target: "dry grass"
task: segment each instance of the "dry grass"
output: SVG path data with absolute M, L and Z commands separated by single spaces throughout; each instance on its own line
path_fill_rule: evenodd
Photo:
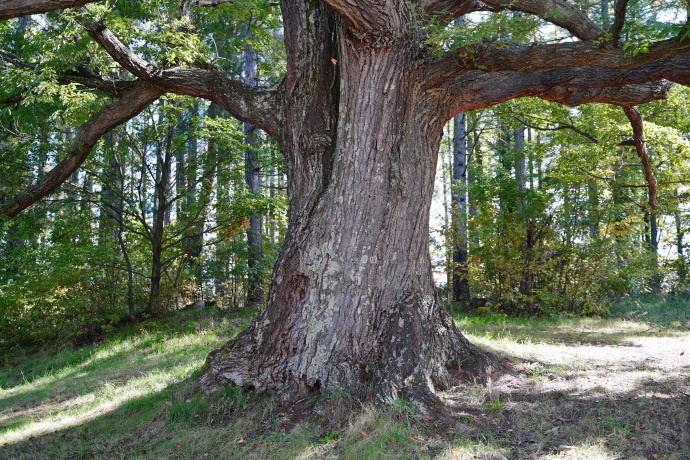
M 285 458 L 318 459 L 480 458 L 485 459 L 550 458 L 591 459 L 638 458 L 690 459 L 690 336 L 687 323 L 655 325 L 632 319 L 563 319 L 532 321 L 485 317 L 459 318 L 459 324 L 473 342 L 510 360 L 519 372 L 496 380 L 486 387 L 466 382 L 441 395 L 455 415 L 453 422 L 425 420 L 404 400 L 379 409 L 366 402 L 366 387 L 357 396 L 338 391 L 322 401 L 306 401 L 297 406 L 283 407 L 274 399 L 229 386 L 211 398 L 197 393 L 194 379 L 207 353 L 237 331 L 248 319 L 205 313 L 181 313 L 170 319 L 170 324 L 148 324 L 117 339 L 76 350 L 66 350 L 58 354 L 13 357 L 18 365 L 0 372 L 0 459 L 100 459 L 219 458 L 258 459 Z

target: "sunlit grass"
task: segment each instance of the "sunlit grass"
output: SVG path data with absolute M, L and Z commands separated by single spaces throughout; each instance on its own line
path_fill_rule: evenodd
M 100 344 L 48 353 L 17 355 L 15 368 L 0 371 L 0 458 L 34 459 L 89 458 L 176 458 L 299 459 L 442 458 L 556 458 L 609 459 L 627 457 L 690 458 L 690 430 L 688 361 L 681 351 L 690 341 L 686 328 L 641 321 L 635 317 L 515 319 L 498 316 L 457 317 L 457 321 L 471 341 L 508 359 L 519 372 L 515 386 L 495 381 L 488 388 L 468 381 L 440 395 L 454 414 L 453 421 L 426 419 L 403 399 L 382 407 L 343 392 L 329 396 L 323 412 L 313 412 L 314 403 L 296 411 L 268 396 L 230 386 L 211 396 L 200 394 L 194 384 L 208 352 L 226 341 L 246 324 L 251 314 L 183 313 L 136 326 Z
M 63 355 L 43 355 L 28 357 L 21 367 L 0 372 L 0 443 L 14 443 L 39 435 L 83 424 L 121 407 L 127 402 L 156 394 L 166 388 L 187 378 L 201 367 L 209 351 L 225 342 L 240 323 L 221 322 L 208 329 L 174 333 L 166 336 L 160 332 L 143 329 L 133 336 L 113 339 L 104 343 L 68 351 Z

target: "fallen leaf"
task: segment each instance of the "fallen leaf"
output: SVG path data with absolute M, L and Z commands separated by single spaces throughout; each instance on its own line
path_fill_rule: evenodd
M 337 64 L 337 60 L 333 58 L 332 57 L 331 62 L 335 65 Z

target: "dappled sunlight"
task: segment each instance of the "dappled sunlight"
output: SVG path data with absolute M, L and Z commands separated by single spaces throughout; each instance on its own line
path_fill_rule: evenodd
M 5 380 L 18 382 L 9 388 L 0 389 L 0 443 L 15 443 L 37 436 L 84 424 L 104 414 L 110 413 L 130 401 L 155 394 L 175 383 L 185 379 L 203 364 L 210 348 L 220 345 L 226 338 L 220 336 L 219 331 L 195 331 L 168 337 L 158 333 L 144 333 L 129 339 L 93 347 L 93 351 L 81 355 L 57 368 L 50 367 L 50 357 L 45 365 L 44 375 L 28 378 L 7 378 L 12 374 L 24 375 L 27 369 L 18 368 L 6 371 Z
M 644 380 L 672 377 L 688 371 L 690 367 L 690 353 L 690 334 L 686 331 L 669 331 L 657 328 L 643 328 L 627 322 L 626 332 L 621 332 L 621 325 L 616 323 L 609 324 L 599 330 L 583 324 L 579 328 L 558 326 L 560 341 L 540 340 L 541 334 L 551 332 L 543 328 L 531 331 L 531 335 L 488 331 L 484 334 L 466 334 L 473 343 L 510 359 L 517 367 L 531 377 L 545 377 L 539 384 L 544 391 L 567 390 L 581 394 L 588 394 L 592 392 L 623 393 L 635 391 Z M 607 340 L 606 335 L 616 335 L 616 341 Z M 598 341 L 584 337 L 603 337 Z
M 554 447 L 552 451 L 553 453 L 541 455 L 534 455 L 528 458 L 550 459 L 548 458 L 566 458 L 574 460 L 609 460 L 621 458 L 621 456 L 612 452 L 601 444 L 584 442 L 580 444 L 559 446 Z M 474 458 L 496 459 L 498 453 L 505 458 L 511 458 L 510 448 L 498 449 L 479 443 L 465 443 L 465 444 L 449 446 L 436 458 L 439 460 L 452 460 Z
M 0 436 L 0 442 L 5 443 L 19 442 L 34 436 L 60 430 L 82 424 L 99 416 L 113 411 L 120 407 L 128 401 L 157 393 L 170 385 L 178 382 L 199 366 L 198 362 L 183 364 L 175 367 L 162 369 L 142 375 L 136 378 L 132 378 L 121 384 L 105 381 L 97 391 L 84 395 L 75 396 L 61 401 L 51 402 L 43 401 L 39 407 L 19 410 L 0 414 L 0 422 L 5 426 L 9 426 Z M 13 429 L 11 421 L 15 419 L 24 419 L 28 416 L 29 420 Z

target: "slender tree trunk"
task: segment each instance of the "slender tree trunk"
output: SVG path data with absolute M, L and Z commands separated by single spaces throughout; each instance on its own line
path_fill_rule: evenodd
M 599 194 L 597 184 L 592 178 L 588 183 L 588 204 L 590 219 L 590 236 L 592 240 L 598 240 L 600 231 L 599 228 L 599 221 L 600 221 L 598 208 L 599 206 Z
M 261 215 L 257 213 L 251 215 L 249 225 L 246 232 L 248 248 L 248 277 L 247 306 L 256 305 L 262 303 L 264 295 L 262 269 L 263 264 L 262 223 Z M 258 128 L 246 122 L 244 128 L 246 146 L 244 159 L 245 165 L 245 180 L 250 192 L 257 194 L 261 193 L 259 152 L 258 151 Z M 254 86 L 258 86 L 257 64 L 257 52 L 249 45 L 244 55 L 245 83 Z M 246 35 L 251 39 L 251 32 Z
M 663 280 L 663 276 L 660 271 L 658 261 L 658 251 L 659 237 L 658 222 L 656 213 L 652 212 L 649 215 L 649 248 L 652 264 L 652 281 L 651 286 L 654 293 L 660 292 L 661 288 L 661 284 Z
M 535 225 L 533 219 L 529 218 L 524 218 L 525 234 L 525 244 L 523 252 L 523 262 L 524 266 L 520 286 L 520 292 L 524 299 L 526 311 L 530 314 L 534 314 L 534 303 L 533 294 L 534 284 L 533 261 L 534 237 Z M 525 138 L 525 130 L 522 126 L 514 130 L 514 149 L 515 155 L 514 159 L 515 177 L 519 194 L 517 208 L 518 213 L 522 213 L 524 209 L 524 193 L 527 187 L 527 168 L 524 144 Z
M 449 140 L 447 149 L 442 149 L 439 153 L 442 165 L 442 186 L 444 217 L 444 223 L 443 225 L 446 230 L 446 241 L 444 253 L 445 257 L 446 289 L 448 296 L 447 298 L 449 302 L 453 301 L 452 294 L 452 281 L 454 268 L 452 258 L 453 247 L 457 237 L 455 233 L 455 226 L 451 224 L 452 219 L 449 217 L 452 212 L 448 206 L 448 185 L 453 189 L 451 184 L 448 183 L 449 175 L 452 183 L 452 173 L 453 152 Z M 448 152 L 448 164 L 446 164 L 446 156 L 444 152 Z
M 681 219 L 680 212 L 676 211 L 674 214 L 676 229 L 676 237 L 677 259 L 677 274 L 680 285 L 684 285 L 686 278 L 687 274 L 687 270 L 684 255 L 684 233 L 682 224 Z
M 469 283 L 467 277 L 468 267 L 467 195 L 467 128 L 466 115 L 462 113 L 454 116 L 453 161 L 451 189 L 452 197 L 453 223 L 453 301 L 462 303 L 467 307 L 471 300 Z
M 150 240 L 152 251 L 151 273 L 150 280 L 150 295 L 146 310 L 146 314 L 155 315 L 159 311 L 161 293 L 160 288 L 162 269 L 162 255 L 164 239 L 165 211 L 168 206 L 168 187 L 171 173 L 172 153 L 172 144 L 174 132 L 174 126 L 168 126 L 164 147 L 158 153 L 156 172 L 157 179 L 155 185 L 155 208 L 153 228 Z
M 455 327 L 434 287 L 428 246 L 429 216 L 438 151 L 446 118 L 440 111 L 444 95 L 426 92 L 422 83 L 424 76 L 416 74 L 420 48 L 407 39 L 408 30 L 394 28 L 377 39 L 378 47 L 365 44 L 320 3 L 283 2 L 288 63 L 285 84 L 285 130 L 282 142 L 289 182 L 289 225 L 284 245 L 275 265 L 265 307 L 254 322 L 232 341 L 210 354 L 200 385 L 209 392 L 228 378 L 243 386 L 274 391 L 289 400 L 339 388 L 354 389 L 368 381 L 374 381 L 379 402 L 391 401 L 404 390 L 407 398 L 431 405 L 437 401 L 432 390 L 446 388 L 453 383 L 448 369 L 458 369 L 460 360 L 486 379 L 493 360 L 470 344 Z M 389 12 L 403 24 L 410 18 L 408 8 Z

